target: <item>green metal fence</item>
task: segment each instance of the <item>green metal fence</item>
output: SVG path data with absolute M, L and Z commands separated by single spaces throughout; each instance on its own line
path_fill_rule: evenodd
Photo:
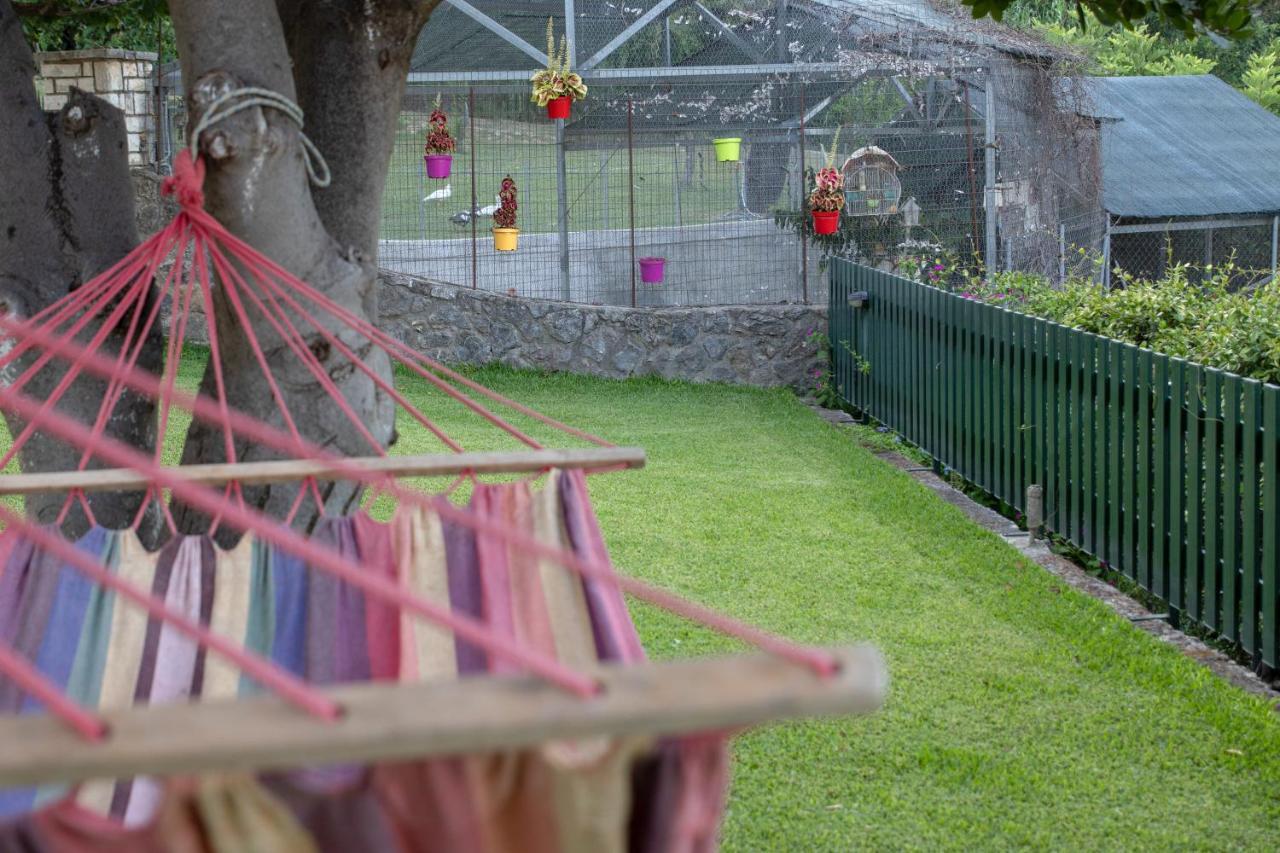
M 1194 620 L 1274 667 L 1278 667 L 1280 539 L 1280 388 L 979 302 L 846 261 L 835 260 L 831 272 L 830 328 L 836 381 L 844 400 L 895 430 L 965 478 L 1024 512 L 1027 486 L 1043 487 L 1046 528 L 1120 571 L 1166 603 L 1179 618 Z M 851 304 L 861 292 L 867 295 L 861 308 Z

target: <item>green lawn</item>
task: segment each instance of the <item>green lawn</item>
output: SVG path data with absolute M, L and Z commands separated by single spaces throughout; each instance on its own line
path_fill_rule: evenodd
M 907 476 L 885 464 L 799 404 L 788 392 L 635 380 L 619 382 L 491 368 L 473 374 L 485 384 L 558 418 L 650 453 L 647 469 L 593 477 L 591 492 L 618 567 L 798 640 L 824 644 L 872 641 L 887 655 L 893 684 L 886 708 L 871 717 L 775 726 L 740 738 L 724 842 L 730 851 L 1031 847 L 1085 849 L 1275 849 L 1280 817 L 1280 721 L 1266 704 L 1221 682 L 1199 665 L 1134 628 L 1102 605 L 1067 588 Z M 732 649 L 726 640 L 639 604 L 632 609 L 647 647 L 656 658 Z M 399 386 L 470 450 L 510 447 L 510 441 L 414 377 L 400 375 Z M 413 422 L 402 418 L 397 453 L 434 452 L 441 447 Z M 194 386 L 200 365 L 194 357 L 184 365 L 183 383 Z M 516 423 L 550 440 L 552 433 L 517 417 Z
M 634 156 L 636 226 L 640 228 L 710 223 L 738 210 L 738 164 L 716 163 L 710 142 L 692 146 L 692 169 L 686 174 L 686 148 L 649 137 L 638 141 Z M 435 239 L 469 237 L 469 228 L 449 222 L 450 217 L 469 208 L 471 147 L 464 128 L 453 130 L 460 136 L 449 180 L 427 180 L 422 158 L 423 118 L 406 112 L 401 117 L 383 202 L 382 238 L 387 239 Z M 523 123 L 478 120 L 476 139 L 477 207 L 493 204 L 502 178 L 510 173 L 518 186 L 519 226 L 525 232 L 555 231 L 558 226 L 556 154 L 553 125 L 546 121 Z M 569 150 L 566 155 L 567 191 L 570 225 L 573 230 L 625 229 L 628 225 L 628 164 L 625 136 L 600 137 L 612 146 L 599 150 Z M 449 185 L 452 195 L 444 200 L 422 201 L 426 196 Z M 679 195 L 679 223 L 675 198 Z
M 905 475 L 876 459 L 783 392 L 641 381 L 616 382 L 485 369 L 475 375 L 486 384 L 566 421 L 650 452 L 647 469 L 594 477 L 591 490 L 613 555 L 620 568 L 792 637 L 815 643 L 875 642 L 888 657 L 892 691 L 885 709 L 872 717 L 776 726 L 738 739 L 734 783 L 724 839 L 727 850 L 845 850 L 861 848 L 1275 849 L 1280 820 L 1280 721 L 1267 705 L 1217 680 L 1207 670 L 1126 623 L 1102 605 L 1063 586 Z M 632 610 L 653 656 L 697 654 L 731 647 L 711 634 L 642 605 Z M 507 446 L 474 419 L 402 376 L 401 385 L 471 449 Z M 403 423 L 401 453 L 433 449 L 421 431 Z

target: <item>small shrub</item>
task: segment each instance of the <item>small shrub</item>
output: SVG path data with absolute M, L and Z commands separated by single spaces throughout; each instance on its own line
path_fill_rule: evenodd
M 1272 281 L 1251 289 L 1237 290 L 1231 285 L 1241 272 L 1232 262 L 1213 267 L 1200 268 L 1185 264 L 1171 265 L 1160 279 L 1153 280 L 1117 273 L 1111 290 L 1090 279 L 1076 278 L 1057 288 L 1043 277 L 1025 273 L 1001 273 L 986 279 L 964 273 L 945 280 L 958 295 L 1049 319 L 1071 327 L 1274 384 L 1280 384 L 1280 281 Z

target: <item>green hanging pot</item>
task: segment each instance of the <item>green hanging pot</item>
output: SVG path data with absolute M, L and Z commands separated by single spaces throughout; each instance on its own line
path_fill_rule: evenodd
M 730 138 L 718 138 L 713 140 L 717 161 L 722 162 L 738 162 L 740 158 L 740 154 L 741 138 L 736 137 Z

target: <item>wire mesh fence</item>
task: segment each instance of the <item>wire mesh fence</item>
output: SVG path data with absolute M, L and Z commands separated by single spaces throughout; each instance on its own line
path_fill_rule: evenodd
M 959 254 L 981 253 L 986 225 L 984 125 L 963 85 L 942 76 L 861 75 L 855 81 L 842 75 L 597 84 L 567 122 L 553 122 L 529 100 L 525 81 L 463 85 L 410 85 L 403 102 L 383 199 L 379 262 L 384 268 L 507 294 L 607 305 L 684 305 L 788 303 L 825 300 L 823 251 L 805 238 L 805 200 L 812 170 L 825 164 L 839 135 L 834 165 L 845 171 L 854 251 L 864 260 L 880 263 L 918 244 L 939 245 Z M 429 116 L 438 101 L 458 144 L 447 178 L 429 178 L 423 154 Z M 518 251 L 498 251 L 490 234 L 500 183 L 508 174 L 518 185 Z M 165 166 L 185 138 L 186 118 L 175 71 L 165 74 Z M 855 185 L 877 151 L 893 183 L 868 190 Z M 717 139 L 737 140 L 736 152 L 721 151 Z M 660 280 L 655 279 L 653 258 L 662 260 Z
M 465 89 L 412 88 L 406 98 L 384 197 L 380 263 L 387 268 L 516 295 L 602 304 L 697 304 L 804 301 L 805 295 L 804 247 L 799 237 L 774 224 L 775 208 L 798 206 L 802 189 L 798 134 L 783 132 L 775 141 L 757 136 L 743 145 L 736 161 L 718 161 L 711 136 L 657 120 L 656 108 L 680 101 L 680 93 L 592 88 L 593 105 L 565 123 L 553 122 L 528 100 L 526 85 Z M 438 95 L 459 143 L 449 178 L 426 178 L 422 149 L 427 117 Z M 489 233 L 500 183 L 509 174 L 518 186 L 519 251 L 497 252 Z M 663 258 L 663 281 L 642 282 L 639 258 Z M 724 135 L 742 137 L 746 130 L 726 123 Z
M 1158 278 L 1173 264 L 1236 264 L 1235 283 L 1243 286 L 1275 274 L 1275 221 L 1262 219 L 1208 223 L 1132 223 L 1109 218 L 1101 206 L 1097 126 L 1081 92 L 1056 72 L 1000 56 L 974 57 L 942 38 L 932 46 L 950 61 L 903 59 L 898 30 L 872 37 L 877 52 L 837 52 L 838 62 L 809 63 L 802 72 L 777 66 L 672 69 L 669 79 L 651 69 L 605 68 L 589 79 L 590 93 L 566 121 L 553 121 L 530 101 L 528 80 L 522 73 L 469 70 L 412 73 L 404 98 L 382 202 L 380 266 L 426 278 L 511 295 L 605 305 L 658 306 L 824 302 L 827 256 L 837 254 L 890 271 L 936 251 L 979 271 L 1017 270 L 1059 281 L 1083 277 L 1111 285 L 1128 275 Z M 846 203 L 839 244 L 814 240 L 805 203 L 814 170 L 829 163 L 844 174 Z M 186 116 L 176 66 L 162 74 L 161 169 L 185 139 Z M 431 110 L 439 102 L 457 142 L 448 177 L 430 178 L 423 156 Z M 507 175 L 518 185 L 518 250 L 498 251 L 491 233 L 499 185 Z M 715 142 L 736 139 L 732 154 Z M 663 53 L 661 39 L 648 47 Z

